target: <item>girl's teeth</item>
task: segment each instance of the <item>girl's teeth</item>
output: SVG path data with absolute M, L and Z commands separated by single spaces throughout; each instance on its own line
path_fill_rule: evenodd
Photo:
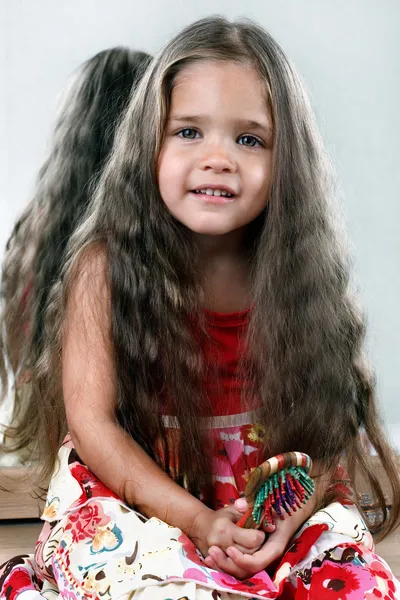
M 204 189 L 196 190 L 196 193 L 200 193 L 205 194 L 211 196 L 219 196 L 230 197 L 233 195 L 223 190 L 207 188 L 208 189 Z

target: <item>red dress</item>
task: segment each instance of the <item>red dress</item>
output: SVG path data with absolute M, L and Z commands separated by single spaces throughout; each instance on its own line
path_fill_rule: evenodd
M 248 325 L 250 309 L 241 312 L 229 313 L 221 313 L 206 311 L 208 337 L 201 343 L 206 367 L 205 393 L 210 403 L 211 417 L 199 416 L 200 426 L 206 429 L 213 450 L 211 463 L 213 483 L 212 496 L 206 500 L 212 508 L 217 509 L 235 501 L 239 496 L 244 494 L 247 478 L 251 470 L 263 462 L 263 441 L 264 429 L 257 421 L 256 401 L 253 406 L 245 405 L 242 399 L 242 391 L 246 383 L 240 370 L 240 364 Z M 179 435 L 174 417 L 170 415 L 164 417 L 168 430 L 168 436 L 170 447 L 169 464 L 170 472 L 174 475 L 178 472 L 177 457 L 177 447 Z

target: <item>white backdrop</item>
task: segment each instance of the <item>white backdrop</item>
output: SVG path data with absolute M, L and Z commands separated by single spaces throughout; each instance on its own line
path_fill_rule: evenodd
M 232 18 L 245 15 L 256 19 L 277 38 L 294 61 L 308 85 L 326 143 L 335 161 L 344 193 L 345 210 L 350 236 L 355 248 L 356 274 L 363 303 L 368 312 L 370 327 L 369 342 L 370 354 L 377 368 L 380 396 L 391 431 L 400 437 L 400 354 L 398 350 L 400 282 L 397 266 L 400 256 L 399 222 L 400 218 L 399 110 L 400 36 L 400 2 L 396 0 L 288 0 L 281 2 L 269 0 L 183 0 L 172 2 L 160 0 L 69 0 L 65 2 L 50 0 L 0 0 L 0 256 L 13 222 L 31 193 L 35 176 L 43 158 L 59 92 L 70 72 L 91 55 L 107 47 L 123 44 L 153 53 L 183 26 L 201 16 L 218 13 Z

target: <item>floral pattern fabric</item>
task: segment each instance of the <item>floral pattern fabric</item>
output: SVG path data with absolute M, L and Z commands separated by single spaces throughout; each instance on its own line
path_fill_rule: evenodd
M 44 525 L 34 553 L 13 558 L 0 567 L 0 600 L 81 599 L 112 600 L 237 600 L 245 598 L 295 600 L 394 600 L 400 597 L 400 586 L 385 562 L 375 554 L 372 538 L 354 505 L 336 502 L 314 514 L 295 536 L 278 565 L 271 571 L 263 571 L 244 581 L 206 567 L 198 550 L 183 532 L 155 518 L 147 519 L 127 506 L 95 477 L 80 460 L 71 442 L 68 438 L 59 452 L 59 465 L 52 478 L 43 515 Z M 258 426 L 231 424 L 227 427 L 214 427 L 212 433 L 216 450 L 213 466 L 214 486 L 213 506 L 218 508 L 234 501 L 244 490 L 246 476 L 260 461 L 262 431 Z

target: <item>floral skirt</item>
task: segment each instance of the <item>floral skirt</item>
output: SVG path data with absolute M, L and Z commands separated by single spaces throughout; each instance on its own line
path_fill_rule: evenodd
M 263 571 L 244 581 L 206 567 L 202 557 L 193 544 L 182 531 L 155 518 L 147 519 L 129 508 L 97 479 L 80 461 L 72 445 L 64 445 L 59 452 L 59 465 L 51 481 L 43 517 L 44 523 L 34 554 L 15 557 L 0 566 L 0 600 L 76 599 L 117 600 L 237 600 L 242 598 L 296 600 L 394 600 L 400 597 L 400 586 L 385 562 L 374 553 L 372 538 L 355 506 L 336 502 L 315 513 L 296 535 L 279 563 L 271 571 Z

